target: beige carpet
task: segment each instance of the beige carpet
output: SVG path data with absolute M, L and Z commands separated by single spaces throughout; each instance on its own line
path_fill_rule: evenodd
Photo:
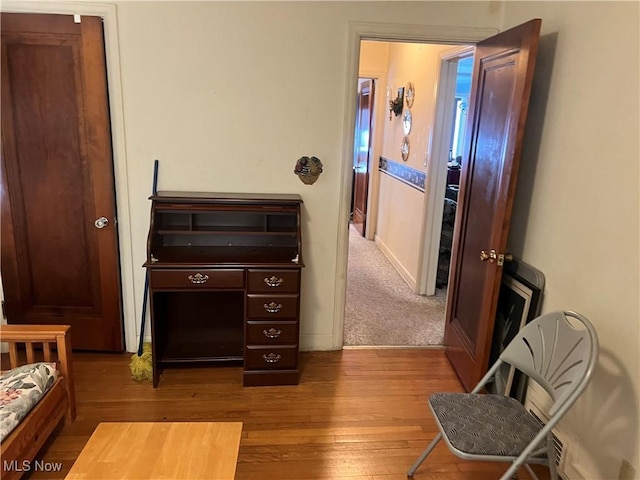
M 438 288 L 436 296 L 427 297 L 415 294 L 373 242 L 365 239 L 351 226 L 348 262 L 347 290 L 344 341 L 344 346 L 430 346 L 441 345 L 443 340 L 446 290 Z

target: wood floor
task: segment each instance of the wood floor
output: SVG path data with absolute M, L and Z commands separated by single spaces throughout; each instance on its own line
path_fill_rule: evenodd
M 215 367 L 166 370 L 161 377 L 158 389 L 131 380 L 128 364 L 131 355 L 74 354 L 74 364 L 76 381 L 77 419 L 73 424 L 62 427 L 38 457 L 47 462 L 62 462 L 62 472 L 32 472 L 24 478 L 64 478 L 98 423 L 112 421 L 238 421 L 244 422 L 236 475 L 237 480 L 288 480 L 292 479 L 391 480 L 406 478 L 406 471 L 435 434 L 436 428 L 426 405 L 427 396 L 434 391 L 461 391 L 461 386 L 441 350 L 427 349 L 361 349 L 330 352 L 301 353 L 302 376 L 300 385 L 284 387 L 242 387 L 241 367 Z M 462 461 L 453 456 L 442 442 L 415 474 L 415 479 L 472 480 L 497 479 L 506 469 L 505 465 Z M 530 478 L 522 468 L 521 480 Z

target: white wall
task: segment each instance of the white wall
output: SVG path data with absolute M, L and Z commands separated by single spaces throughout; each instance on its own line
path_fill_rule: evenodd
M 543 311 L 570 309 L 586 315 L 597 329 L 601 345 L 600 362 L 591 384 L 570 414 L 565 424 L 584 446 L 580 461 L 592 479 L 617 479 L 622 457 L 627 458 L 638 472 L 639 430 L 639 385 L 640 379 L 639 240 L 639 4 L 635 2 L 506 2 L 504 29 L 536 17 L 542 18 L 542 36 L 511 232 L 510 251 L 546 274 L 546 284 Z
M 214 191 L 232 191 L 300 193 L 304 201 L 303 222 L 305 268 L 303 274 L 301 317 L 301 347 L 305 349 L 328 349 L 332 347 L 336 293 L 339 204 L 343 161 L 352 162 L 343 156 L 345 123 L 354 121 L 352 113 L 346 114 L 347 91 L 348 31 L 350 22 L 375 22 L 496 27 L 500 18 L 494 2 L 444 3 L 417 2 L 363 3 L 317 2 L 125 2 L 117 3 L 129 189 L 135 289 L 142 289 L 146 234 L 148 226 L 150 189 L 153 159 L 160 159 L 159 189 Z M 296 160 L 302 155 L 315 155 L 324 162 L 324 173 L 313 186 L 304 186 L 292 172 Z M 136 302 L 140 302 L 140 291 L 135 291 Z
M 153 159 L 160 159 L 159 189 L 241 192 L 270 192 L 301 193 L 304 200 L 303 214 L 304 254 L 307 267 L 303 273 L 303 293 L 301 309 L 301 348 L 306 349 L 328 349 L 340 346 L 346 271 L 346 220 L 348 216 L 347 173 L 352 161 L 348 131 L 354 118 L 355 90 L 350 85 L 358 70 L 348 71 L 358 53 L 351 42 L 355 31 L 383 32 L 391 38 L 416 37 L 447 39 L 454 34 L 465 42 L 499 27 L 502 6 L 496 1 L 444 2 L 134 2 L 4 0 L 2 11 L 100 15 L 104 16 L 111 97 L 125 320 L 125 335 L 129 352 L 136 348 L 143 287 Z M 296 160 L 302 155 L 316 155 L 323 161 L 325 173 L 314 186 L 304 186 L 292 172 Z

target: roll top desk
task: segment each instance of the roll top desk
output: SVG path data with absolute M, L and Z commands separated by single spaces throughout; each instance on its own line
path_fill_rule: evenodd
M 152 338 L 153 387 L 157 387 L 162 369 L 196 364 L 243 364 L 243 386 L 298 384 L 300 286 L 302 262 L 300 214 L 302 201 L 299 195 L 180 192 L 158 192 L 151 197 L 151 218 L 147 244 L 147 260 L 144 265 L 148 269 Z

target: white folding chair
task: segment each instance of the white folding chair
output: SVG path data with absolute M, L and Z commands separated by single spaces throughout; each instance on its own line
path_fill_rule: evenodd
M 429 396 L 429 406 L 438 426 L 440 432 L 406 474 L 411 477 L 442 438 L 452 453 L 463 459 L 484 461 L 511 462 L 510 466 L 499 480 L 507 480 L 515 474 L 520 466 L 524 465 L 533 478 L 537 478 L 529 464 L 545 464 L 549 466 L 552 480 L 558 480 L 552 434 L 553 428 L 581 394 L 589 382 L 597 360 L 599 347 L 596 331 L 589 321 L 578 313 L 567 311 L 556 311 L 538 317 L 522 328 L 471 393 L 436 393 Z M 551 397 L 552 402 L 547 423 L 543 426 L 529 413 L 519 401 L 508 396 L 508 391 L 504 395 L 479 393 L 491 381 L 504 363 L 513 366 L 543 387 Z

